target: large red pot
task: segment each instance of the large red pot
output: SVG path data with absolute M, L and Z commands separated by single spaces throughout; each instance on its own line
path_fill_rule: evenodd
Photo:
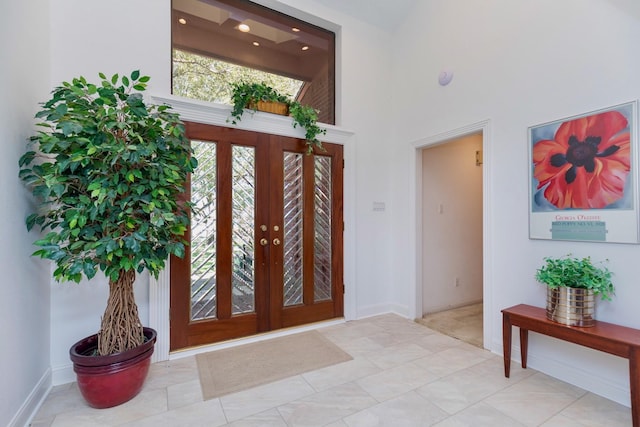
M 97 345 L 97 334 L 86 338 L 74 344 L 70 349 L 70 357 L 74 365 L 74 370 L 77 375 L 77 382 L 82 395 L 91 407 L 102 409 L 119 405 L 131 399 L 139 393 L 148 373 L 150 361 L 157 335 L 154 329 L 144 327 L 145 343 L 136 348 L 123 352 L 105 356 L 94 356 Z

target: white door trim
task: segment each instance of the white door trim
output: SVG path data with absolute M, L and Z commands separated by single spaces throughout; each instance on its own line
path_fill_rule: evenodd
M 488 348 L 492 342 L 493 335 L 491 318 L 492 310 L 492 260 L 491 243 L 492 235 L 490 196 L 491 146 L 490 120 L 485 120 L 439 134 L 421 139 L 411 143 L 412 148 L 409 167 L 411 179 L 410 184 L 410 209 L 411 217 L 410 247 L 415 247 L 415 257 L 410 268 L 414 290 L 410 297 L 409 306 L 409 316 L 414 319 L 422 317 L 423 304 L 422 273 L 422 238 L 423 234 L 422 223 L 422 178 L 423 174 L 422 165 L 422 150 L 427 147 L 437 145 L 444 142 L 481 132 L 483 141 L 483 307 L 483 337 L 484 347 Z

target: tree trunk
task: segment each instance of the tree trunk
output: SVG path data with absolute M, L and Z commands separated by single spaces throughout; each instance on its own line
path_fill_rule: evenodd
M 136 274 L 134 269 L 129 271 L 121 271 L 117 280 L 109 282 L 110 290 L 107 305 L 101 323 L 101 328 L 98 334 L 98 355 L 107 355 L 122 352 L 137 347 L 144 342 L 143 328 L 140 321 L 133 290 Z

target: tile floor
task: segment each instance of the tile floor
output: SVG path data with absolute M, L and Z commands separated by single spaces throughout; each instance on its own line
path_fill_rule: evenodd
M 468 305 L 448 310 L 427 314 L 423 318 L 418 320 L 418 322 L 436 331 L 440 332 L 481 348 L 483 347 L 483 302 Z
M 211 400 L 203 401 L 194 357 L 153 364 L 143 391 L 131 401 L 114 408 L 98 410 L 87 407 L 74 384 L 55 387 L 35 417 L 32 426 L 134 426 L 139 427 L 224 426 L 320 426 L 343 427 L 403 426 L 476 427 L 489 426 L 610 427 L 631 425 L 630 409 L 530 369 L 523 370 L 514 361 L 510 380 L 503 376 L 502 357 L 395 315 L 384 315 L 323 328 L 322 333 L 353 356 L 354 360 Z

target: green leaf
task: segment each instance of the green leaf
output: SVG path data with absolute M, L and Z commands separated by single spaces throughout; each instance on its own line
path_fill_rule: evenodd
M 70 245 L 70 249 L 73 251 L 74 251 L 84 246 L 84 242 L 82 241 L 77 241 Z
M 30 231 L 36 223 L 41 223 L 39 214 L 35 213 L 32 213 L 27 217 L 25 223 L 26 221 L 27 230 Z
M 134 70 L 131 74 L 131 79 L 134 81 L 138 80 L 138 79 L 140 75 L 140 71 L 138 70 Z
M 22 167 L 31 163 L 35 157 L 36 154 L 35 151 L 28 151 L 22 155 L 19 160 L 19 166 Z
M 73 122 L 60 122 L 60 127 L 64 135 L 64 136 L 68 136 L 72 134 L 80 133 L 83 129 L 81 125 L 77 123 Z
M 66 114 L 68 110 L 67 104 L 60 104 L 56 106 L 55 111 L 57 114 L 61 115 L 61 116 Z
M 96 266 L 91 262 L 84 262 L 83 265 L 83 271 L 85 275 L 88 279 L 92 279 L 96 274 Z
M 102 183 L 97 181 L 91 181 L 93 182 L 89 182 L 87 186 L 87 190 L 91 190 L 100 189 L 102 188 Z

